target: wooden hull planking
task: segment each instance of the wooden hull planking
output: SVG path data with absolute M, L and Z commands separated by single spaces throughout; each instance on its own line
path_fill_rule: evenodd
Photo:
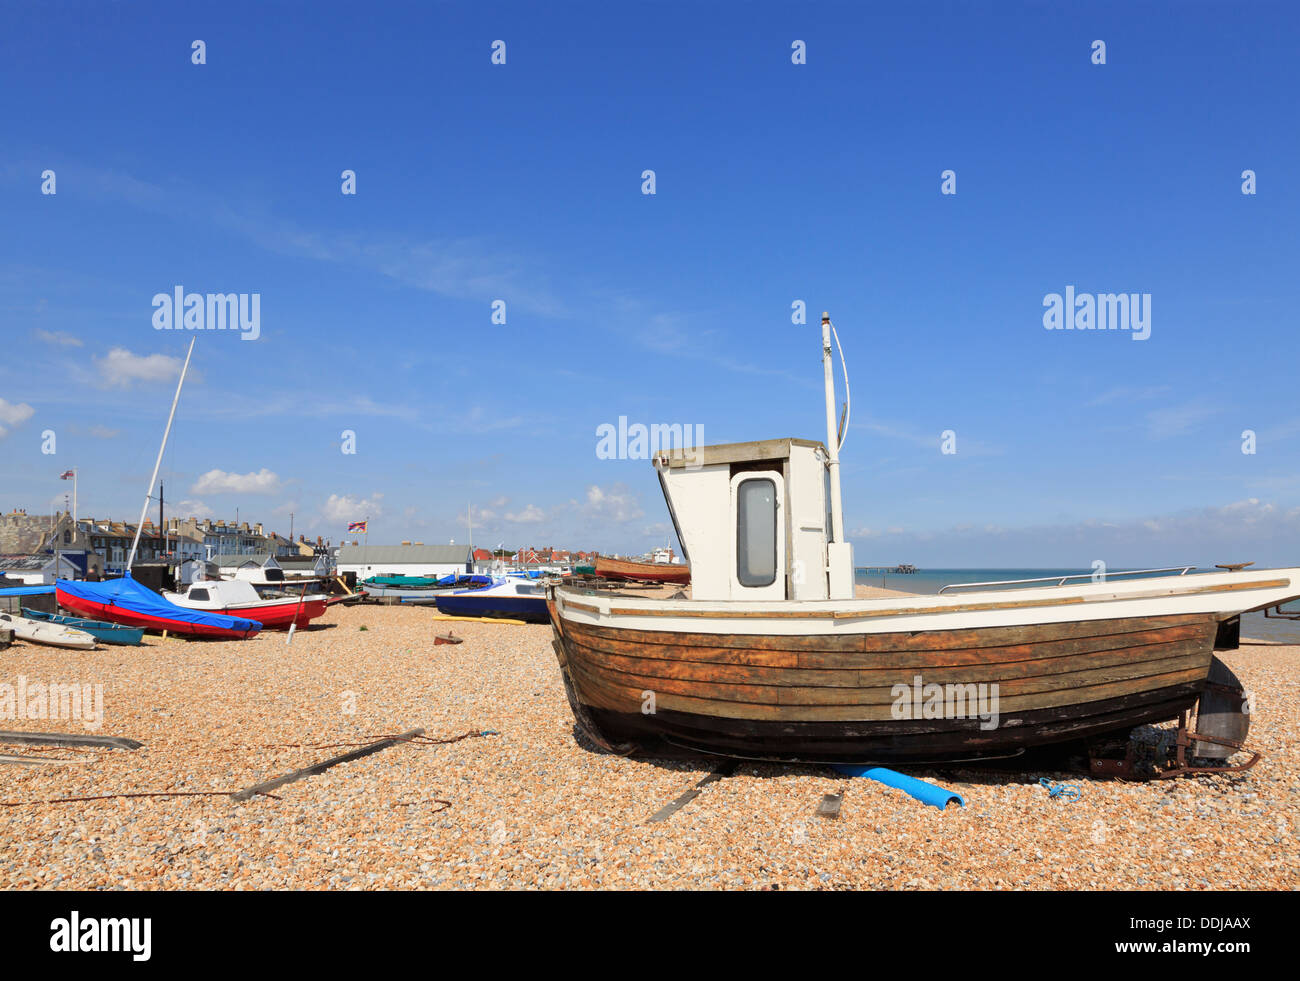
M 551 603 L 557 650 L 575 713 L 596 742 L 622 752 L 712 754 L 749 758 L 833 762 L 916 762 L 1012 755 L 1032 746 L 1080 740 L 1172 718 L 1195 704 L 1209 672 L 1219 617 L 1210 613 L 942 630 L 835 634 L 728 634 L 632 629 L 560 619 Z M 972 711 L 963 717 L 927 718 L 919 697 L 899 718 L 898 694 L 931 686 L 997 686 L 997 724 L 991 728 Z M 647 715 L 648 693 L 653 693 L 653 713 Z
M 690 566 L 664 563 L 647 563 L 607 558 L 597 558 L 594 569 L 596 575 L 609 579 L 622 580 L 640 580 L 670 584 L 688 584 L 690 580 Z

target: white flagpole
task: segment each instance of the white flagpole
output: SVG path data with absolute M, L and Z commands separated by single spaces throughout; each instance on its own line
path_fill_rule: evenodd
M 192 338 L 177 386 L 160 449 L 146 494 L 136 532 L 126 566 L 126 573 L 129 574 L 135 555 L 152 494 L 152 490 L 155 485 L 184 381 L 194 346 L 194 338 Z

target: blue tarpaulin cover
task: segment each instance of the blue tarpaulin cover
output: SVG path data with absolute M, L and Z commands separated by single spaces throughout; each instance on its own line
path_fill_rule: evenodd
M 121 578 L 99 582 L 58 580 L 57 589 L 71 596 L 96 603 L 114 606 L 145 616 L 242 632 L 261 629 L 259 622 L 207 611 L 189 609 L 172 604 L 128 575 Z
M 54 585 L 38 585 L 34 586 L 10 587 L 0 588 L 0 597 L 11 596 L 18 596 L 45 595 L 54 593 L 55 589 Z

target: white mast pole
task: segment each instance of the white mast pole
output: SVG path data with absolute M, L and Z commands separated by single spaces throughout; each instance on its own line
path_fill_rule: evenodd
M 822 324 L 823 356 L 827 429 L 828 466 L 830 490 L 831 527 L 827 543 L 828 598 L 835 600 L 853 599 L 855 592 L 852 546 L 846 539 L 844 530 L 839 461 L 840 442 L 835 407 L 835 392 L 832 365 L 831 341 L 833 330 L 828 313 L 823 313 Z
M 844 542 L 842 503 L 838 454 L 839 444 L 832 359 L 830 315 L 824 311 L 822 319 L 822 331 L 826 418 L 827 422 L 827 448 L 829 455 L 830 501 L 832 524 L 830 542 Z
M 126 572 L 129 574 L 135 556 L 151 497 L 163 457 L 186 374 L 196 338 L 192 338 L 177 386 L 160 449 L 146 494 L 136 532 L 126 566 Z

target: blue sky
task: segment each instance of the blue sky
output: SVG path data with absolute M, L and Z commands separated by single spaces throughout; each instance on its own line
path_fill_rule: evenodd
M 649 463 L 597 458 L 596 427 L 618 421 L 699 425 L 708 443 L 790 435 L 824 439 L 817 313 L 831 311 L 846 349 L 855 404 L 844 457 L 845 512 L 860 564 L 906 561 L 933 566 L 1072 566 L 1232 561 L 1294 564 L 1300 554 L 1300 410 L 1295 393 L 1300 137 L 1293 126 L 1300 16 L 1291 4 L 559 4 L 8 4 L 0 34 L 1 236 L 0 508 L 46 512 L 68 487 L 57 473 L 78 466 L 82 515 L 136 518 L 188 337 L 199 339 L 161 479 L 189 511 L 250 519 L 339 540 L 347 519 L 371 516 L 371 542 L 464 540 L 471 501 L 478 543 L 639 550 L 668 540 L 667 516 Z M 260 293 L 262 336 L 154 331 L 152 297 L 180 285 L 188 291 Z M 1043 296 L 1065 290 L 1151 294 L 1151 336 L 1043 329 Z M 340 194 L 342 170 L 357 172 L 357 195 Z M 792 301 L 807 303 L 809 324 L 791 324 Z M 41 455 L 43 430 L 57 433 L 57 454 Z M 357 453 L 340 453 L 342 430 L 357 433 Z M 807 64 L 791 64 L 792 41 L 806 41 Z M 1241 194 L 1244 169 L 1257 172 L 1257 194 Z M 507 324 L 491 323 L 492 301 L 506 301 Z M 191 64 L 193 40 L 206 41 L 206 65 Z M 940 453 L 942 431 L 957 433 L 957 453 Z M 506 65 L 490 64 L 495 39 L 506 41 Z M 57 194 L 40 193 L 45 169 L 56 171 Z M 956 195 L 939 193 L 946 169 L 956 171 Z M 644 169 L 656 171 L 656 194 L 641 194 Z M 1257 433 L 1257 453 L 1241 453 L 1244 429 Z M 1106 64 L 1092 64 L 1093 40 L 1106 41 Z

